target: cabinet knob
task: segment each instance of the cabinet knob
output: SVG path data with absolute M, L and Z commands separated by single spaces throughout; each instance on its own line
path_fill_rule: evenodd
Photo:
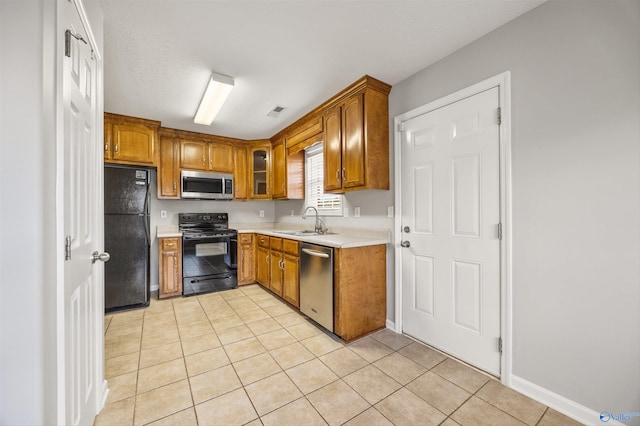
M 115 151 L 116 153 L 119 152 L 119 146 L 117 143 L 115 146 Z
M 177 189 L 177 185 L 175 181 L 173 184 L 173 190 L 176 191 Z
M 343 168 L 342 171 L 342 179 L 345 180 L 346 178 L 346 169 Z
M 109 145 L 105 143 L 104 148 L 105 152 L 108 152 L 109 146 Z

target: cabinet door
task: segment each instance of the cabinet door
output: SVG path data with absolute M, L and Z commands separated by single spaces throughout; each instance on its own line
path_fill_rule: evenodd
M 239 284 L 245 284 L 250 283 L 255 281 L 255 260 L 253 246 L 252 244 L 241 244 L 240 247 L 240 266 L 238 270 L 239 277 L 238 278 Z
M 283 255 L 283 264 L 284 268 L 283 275 L 283 298 L 294 306 L 299 307 L 299 257 L 286 254 Z
M 336 107 L 327 112 L 324 117 L 324 187 L 325 191 L 338 190 L 342 189 L 342 168 L 341 157 L 342 153 L 341 124 L 341 111 L 340 107 Z
M 234 147 L 231 145 L 216 143 L 209 143 L 209 170 L 221 172 L 226 172 L 230 173 L 234 171 Z
M 364 128 L 364 118 L 363 95 L 356 95 L 346 100 L 342 106 L 342 137 L 343 141 L 342 162 L 342 188 L 351 188 L 365 185 L 365 163 Z
M 277 145 L 272 148 L 272 170 L 271 170 L 273 178 L 272 194 L 272 198 L 287 198 L 286 187 L 287 166 L 286 163 L 286 152 L 284 143 L 281 144 Z
M 158 169 L 158 198 L 171 199 L 178 199 L 180 195 L 179 184 L 180 177 L 179 156 L 179 144 L 177 139 L 173 138 L 162 137 L 160 141 L 160 161 Z
M 247 149 L 244 147 L 238 147 L 235 151 L 234 185 L 234 199 L 248 199 L 247 176 Z
M 112 155 L 113 145 L 112 140 L 113 128 L 113 124 L 109 121 L 105 119 L 104 126 L 104 139 L 103 143 L 104 159 L 106 161 L 112 160 Z
M 156 161 L 155 153 L 156 153 L 156 130 L 142 125 L 131 124 L 115 123 L 113 126 L 113 149 L 112 156 L 113 160 L 135 163 L 136 164 L 145 164 L 154 165 Z
M 159 261 L 160 269 L 160 273 L 159 298 L 163 298 L 182 294 L 182 268 L 181 239 L 177 238 L 164 238 L 160 240 L 160 257 Z
M 269 168 L 268 166 L 270 153 L 268 147 L 264 147 L 250 150 L 250 170 L 249 175 L 251 176 L 250 183 L 250 197 L 253 199 L 266 199 L 270 198 L 270 191 L 269 186 L 270 182 L 269 175 Z
M 283 268 L 282 264 L 283 256 L 282 252 L 271 250 L 270 253 L 269 264 L 270 262 L 270 283 L 269 287 L 276 295 L 282 296 L 283 274 Z
M 199 141 L 181 140 L 180 143 L 180 164 L 181 168 L 185 169 L 206 170 L 208 165 L 208 142 Z
M 263 247 L 257 247 L 257 260 L 256 265 L 257 269 L 256 273 L 257 277 L 257 281 L 264 286 L 268 288 L 269 286 L 269 250 Z

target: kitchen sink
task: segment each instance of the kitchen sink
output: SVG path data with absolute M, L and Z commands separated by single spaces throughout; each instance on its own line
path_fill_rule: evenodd
M 329 235 L 335 235 L 335 233 L 329 232 L 323 234 L 316 232 L 312 230 L 287 230 L 285 231 L 275 231 L 273 232 L 277 233 L 296 236 L 308 236 Z

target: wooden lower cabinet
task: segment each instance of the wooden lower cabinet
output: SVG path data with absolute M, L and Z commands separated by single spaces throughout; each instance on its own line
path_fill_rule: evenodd
M 173 237 L 169 238 L 159 238 L 159 298 L 165 298 L 174 296 L 178 296 L 182 294 L 182 239 L 178 237 Z
M 298 241 L 257 234 L 256 276 L 257 282 L 294 306 L 299 308 L 299 245 Z
M 238 276 L 238 285 L 244 285 L 254 283 L 256 280 L 256 261 L 254 241 L 254 234 L 246 233 L 240 233 L 238 236 L 238 257 L 239 261 L 237 270 Z
M 347 342 L 379 329 L 384 328 L 386 324 L 386 245 L 369 246 L 339 249 L 334 249 L 334 333 Z
M 256 275 L 256 279 L 258 283 L 267 288 L 269 288 L 270 274 L 269 257 L 270 253 L 269 246 L 269 237 L 267 236 L 258 234 L 257 236 Z
M 283 254 L 283 290 L 282 297 L 291 304 L 299 308 L 299 255 Z

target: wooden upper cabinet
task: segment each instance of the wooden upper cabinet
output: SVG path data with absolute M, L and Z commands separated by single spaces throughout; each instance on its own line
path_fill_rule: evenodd
M 280 138 L 276 141 L 272 140 L 272 149 L 271 153 L 272 159 L 271 163 L 272 185 L 272 199 L 304 199 L 304 162 L 305 160 L 303 147 L 298 150 L 287 148 L 284 138 Z M 300 148 L 303 142 L 295 145 Z
M 207 170 L 208 166 L 209 146 L 208 142 L 197 140 L 190 140 L 180 139 L 180 166 L 182 169 L 203 170 Z
M 363 95 L 356 95 L 344 102 L 342 106 L 342 139 L 343 143 L 342 150 L 342 188 L 348 188 L 360 187 L 366 184 L 364 172 L 366 159 L 365 155 L 364 134 Z
M 352 190 L 367 189 L 389 189 L 389 135 L 388 96 L 390 86 L 366 76 L 353 86 L 354 90 L 347 89 L 347 93 L 331 108 L 324 113 L 324 137 L 325 191 L 339 193 Z
M 209 144 L 209 170 L 222 172 L 233 173 L 235 161 L 234 154 L 234 146 L 221 143 L 213 142 Z
M 342 146 L 341 107 L 339 106 L 330 110 L 325 114 L 324 121 L 324 185 L 325 191 L 340 190 L 342 187 L 342 181 L 341 177 L 342 169 Z
M 214 142 L 209 142 L 205 140 L 194 140 L 182 139 L 180 142 L 181 146 L 180 150 L 181 158 L 180 167 L 186 169 L 232 173 L 234 170 L 235 159 L 234 156 L 234 146 L 229 144 Z
M 104 142 L 103 146 L 104 156 L 104 161 L 108 161 L 112 160 L 112 149 L 113 143 L 112 145 L 113 124 L 110 120 L 105 117 L 104 124 Z
M 234 176 L 234 199 L 238 199 L 243 200 L 248 198 L 248 183 L 247 185 L 248 173 L 247 148 L 243 146 L 236 148 L 234 152 L 235 159 Z
M 157 175 L 158 183 L 158 198 L 167 199 L 180 199 L 180 144 L 178 139 L 174 137 L 161 135 L 160 138 L 160 158 Z
M 271 150 L 268 141 L 265 142 L 256 144 L 249 149 L 248 157 L 249 157 L 249 181 L 250 199 L 270 199 L 270 165 Z
M 137 118 L 118 115 L 117 114 L 105 113 L 105 140 L 104 149 L 105 161 L 126 164 L 149 166 L 157 166 L 158 162 L 157 132 L 161 122 Z
M 273 182 L 272 189 L 272 198 L 277 199 L 282 199 L 287 197 L 286 188 L 286 179 L 287 175 L 286 170 L 287 166 L 286 161 L 286 152 L 284 142 L 280 140 L 280 143 L 272 147 L 272 155 L 271 170 Z
M 308 119 L 299 125 L 296 125 L 294 129 L 287 133 L 286 140 L 286 148 L 289 153 L 306 148 L 316 142 L 322 140 L 321 137 L 315 138 L 317 136 L 322 134 L 323 128 L 323 118 L 321 114 Z

